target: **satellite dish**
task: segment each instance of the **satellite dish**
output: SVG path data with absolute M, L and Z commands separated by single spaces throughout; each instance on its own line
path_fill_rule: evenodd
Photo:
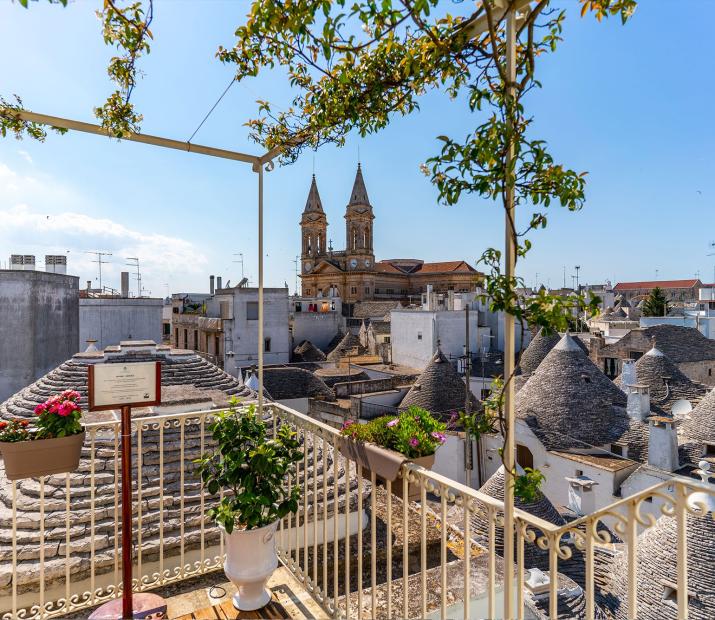
M 693 409 L 692 405 L 689 400 L 684 399 L 680 399 L 675 402 L 672 407 L 672 415 L 676 418 L 683 418 L 687 416 Z

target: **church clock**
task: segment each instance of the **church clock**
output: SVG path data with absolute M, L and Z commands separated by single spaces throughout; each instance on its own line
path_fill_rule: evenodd
M 312 266 L 311 262 L 308 261 L 303 264 L 303 269 L 305 273 L 311 272 Z
M 357 259 L 354 258 L 350 260 L 349 264 L 352 269 L 354 269 L 357 267 L 358 263 Z

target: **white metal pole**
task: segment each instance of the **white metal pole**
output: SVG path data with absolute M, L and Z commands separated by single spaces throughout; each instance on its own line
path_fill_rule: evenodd
M 507 380 L 505 387 L 504 404 L 506 423 L 506 433 L 503 457 L 506 472 L 504 494 L 504 586 L 504 618 L 514 618 L 514 584 L 513 575 L 514 553 L 514 480 L 511 473 L 515 472 L 515 427 L 513 374 L 515 369 L 515 320 L 513 314 L 505 313 L 505 338 L 504 375 Z M 509 140 L 506 159 L 507 170 L 506 179 L 505 250 L 505 275 L 509 281 L 514 275 L 515 270 L 514 207 L 514 186 L 511 168 L 514 156 L 514 142 L 511 133 L 511 128 L 508 124 Z M 514 95 L 515 67 L 515 39 L 516 27 L 514 10 L 509 10 L 506 19 L 506 47 L 507 101 L 512 103 Z
M 263 389 L 264 367 L 264 281 L 263 261 L 264 257 L 263 246 L 263 176 L 264 166 L 260 162 L 257 167 L 258 177 L 258 285 L 258 406 L 259 416 L 263 417 Z

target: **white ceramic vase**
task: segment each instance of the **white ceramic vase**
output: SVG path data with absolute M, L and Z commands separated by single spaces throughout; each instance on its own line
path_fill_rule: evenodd
M 267 605 L 271 598 L 271 593 L 266 587 L 266 583 L 277 567 L 278 561 L 275 546 L 275 533 L 279 522 L 277 521 L 261 528 L 245 530 L 234 529 L 231 534 L 224 533 L 226 544 L 226 559 L 224 565 L 225 574 L 238 591 L 233 597 L 233 604 L 239 611 L 250 611 L 259 609 Z

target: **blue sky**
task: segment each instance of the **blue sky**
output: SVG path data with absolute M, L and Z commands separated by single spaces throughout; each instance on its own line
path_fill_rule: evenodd
M 549 228 L 533 236 L 535 248 L 519 270 L 528 283 L 561 284 L 565 265 L 569 279 L 578 263 L 582 282 L 643 279 L 699 276 L 711 282 L 715 257 L 706 256 L 715 237 L 712 106 L 714 67 L 709 43 L 715 3 L 699 0 L 678 4 L 679 13 L 665 0 L 644 1 L 628 25 L 579 18 L 575 0 L 561 3 L 570 11 L 561 48 L 537 67 L 544 88 L 528 96 L 538 135 L 547 140 L 558 161 L 588 173 L 587 205 L 579 214 L 552 211 Z M 244 253 L 246 274 L 256 281 L 256 178 L 247 165 L 78 134 L 49 137 L 46 143 L 0 139 L 0 261 L 4 265 L 10 253 L 69 253 L 69 271 L 85 280 L 97 277 L 88 250 L 112 251 L 103 281 L 116 287 L 127 256 L 141 257 L 145 287 L 154 295 L 207 288 L 209 273 L 237 282 L 241 275 L 233 253 Z M 266 176 L 266 284 L 295 284 L 293 260 L 300 247 L 298 224 L 314 166 L 335 249 L 344 247 L 344 214 L 359 153 L 375 216 L 375 245 L 377 258 L 414 257 L 429 260 L 477 259 L 487 246 L 502 244 L 502 214 L 496 206 L 469 196 L 457 207 L 437 206 L 435 191 L 417 167 L 439 147 L 436 135 L 464 136 L 479 120 L 439 93 L 423 99 L 421 111 L 408 118 L 396 118 L 388 129 L 364 140 L 352 136 L 343 149 L 326 147 Z M 28 109 L 93 122 L 92 109 L 112 91 L 105 68 L 112 51 L 103 45 L 95 11 L 101 3 L 77 1 L 64 8 L 34 2 L 29 10 L 5 0 L 0 5 L 0 94 L 20 94 Z M 233 76 L 230 68 L 213 58 L 217 47 L 232 45 L 234 26 L 244 19 L 248 2 L 156 1 L 152 53 L 140 62 L 145 75 L 132 98 L 144 117 L 143 132 L 186 140 Z M 256 113 L 258 97 L 285 103 L 289 92 L 283 73 L 276 72 L 233 87 L 193 142 L 256 152 L 242 123 Z

